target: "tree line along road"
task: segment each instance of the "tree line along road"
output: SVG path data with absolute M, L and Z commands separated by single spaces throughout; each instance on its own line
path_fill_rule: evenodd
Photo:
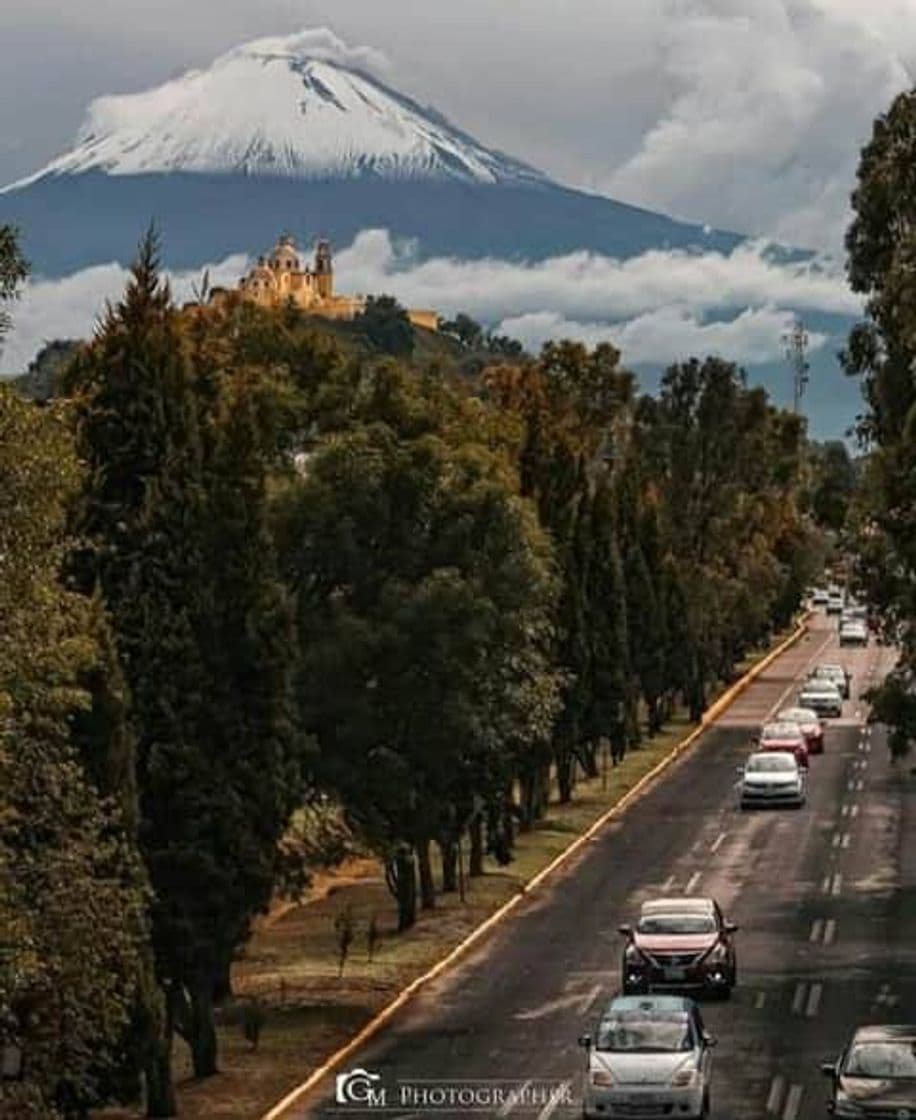
M 634 920 L 644 899 L 687 893 L 715 896 L 728 917 L 738 923 L 738 985 L 730 1002 L 701 1004 L 707 1027 L 716 1037 L 712 1115 L 721 1120 L 811 1120 L 824 1116 L 827 1085 L 818 1064 L 837 1054 L 857 1024 L 906 1019 L 916 970 L 916 781 L 890 764 L 882 727 L 868 727 L 862 693 L 890 669 L 894 652 L 880 647 L 838 650 L 835 621 L 816 615 L 803 639 L 773 663 L 662 780 L 537 891 L 475 952 L 429 987 L 349 1064 L 376 1075 L 390 1091 L 385 1116 L 467 1116 L 466 1109 L 391 1108 L 398 1082 L 523 1084 L 550 1082 L 568 1089 L 553 1101 L 485 1109 L 484 1116 L 579 1116 L 584 1059 L 576 1038 L 593 1027 L 602 1007 L 619 989 L 621 923 Z M 841 661 L 853 674 L 852 696 L 841 719 L 828 723 L 825 754 L 812 758 L 808 805 L 800 811 L 739 812 L 735 799 L 736 768 L 750 752 L 750 737 L 766 718 L 791 702 L 810 668 L 818 660 Z M 333 1078 L 314 1097 L 287 1110 L 285 1120 L 383 1113 L 335 1103 Z

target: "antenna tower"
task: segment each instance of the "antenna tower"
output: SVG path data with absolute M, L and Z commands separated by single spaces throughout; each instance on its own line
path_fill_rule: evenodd
M 790 328 L 783 336 L 784 349 L 786 360 L 792 372 L 793 382 L 793 410 L 796 415 L 800 412 L 802 399 L 809 380 L 809 365 L 807 358 L 809 335 L 801 319 L 796 316 Z

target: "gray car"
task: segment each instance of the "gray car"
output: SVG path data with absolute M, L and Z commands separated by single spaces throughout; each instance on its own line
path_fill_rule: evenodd
M 816 712 L 818 716 L 828 718 L 838 718 L 842 716 L 842 697 L 836 685 L 826 680 L 808 680 L 798 697 L 799 706 L 811 709 Z
M 799 766 L 793 753 L 772 751 L 752 754 L 744 766 L 738 768 L 741 778 L 739 788 L 739 805 L 741 809 L 772 807 L 788 807 L 799 808 L 804 805 L 806 798 L 806 784 L 804 772 Z
M 674 1116 L 694 1120 L 710 1116 L 712 1052 L 716 1040 L 706 1033 L 697 1005 L 691 999 L 680 996 L 631 996 L 614 998 L 606 1008 L 594 1036 L 587 1034 L 578 1040 L 588 1053 L 583 1102 L 583 1118 L 597 1120 L 607 1117 L 641 1117 L 651 1120 Z

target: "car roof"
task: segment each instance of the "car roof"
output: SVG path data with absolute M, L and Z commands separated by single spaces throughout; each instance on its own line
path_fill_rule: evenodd
M 642 996 L 615 996 L 605 1007 L 604 1016 L 608 1016 L 621 1011 L 690 1012 L 695 1006 L 694 1001 L 688 997 L 673 995 L 644 995 Z
M 916 1041 L 916 1025 L 865 1025 L 856 1030 L 853 1037 L 854 1042 L 898 1041 Z
M 845 674 L 845 669 L 840 663 L 821 663 L 815 667 L 815 672 L 823 671 L 834 672 L 840 672 Z
M 806 682 L 801 691 L 800 696 L 807 692 L 818 692 L 831 691 L 839 694 L 839 689 L 832 681 L 826 680 L 814 680 Z
M 664 913 L 678 914 L 713 913 L 715 909 L 715 904 L 713 899 L 705 897 L 674 897 L 650 900 L 643 903 L 640 911 L 641 915 Z
M 814 721 L 818 719 L 817 714 L 811 709 L 806 708 L 802 706 L 797 706 L 784 709 L 779 713 L 780 720 L 787 720 L 791 722 L 808 721 Z
M 794 720 L 779 720 L 765 723 L 762 730 L 762 734 L 767 735 L 792 735 L 797 737 L 801 733 L 798 722 Z

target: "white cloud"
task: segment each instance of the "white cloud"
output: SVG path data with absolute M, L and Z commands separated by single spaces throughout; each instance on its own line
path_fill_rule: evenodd
M 690 356 L 715 355 L 747 365 L 764 364 L 779 359 L 783 351 L 782 337 L 792 322 L 792 313 L 776 308 L 747 309 L 729 320 L 704 322 L 695 314 L 681 307 L 668 307 L 644 313 L 622 323 L 612 324 L 569 320 L 554 312 L 537 312 L 503 320 L 499 325 L 498 332 L 516 338 L 535 351 L 547 340 L 561 338 L 574 339 L 592 347 L 601 342 L 611 342 L 621 351 L 630 365 L 661 365 Z M 809 332 L 809 349 L 813 352 L 823 347 L 829 338 L 822 333 Z
M 245 43 L 229 52 L 230 56 L 237 53 L 266 55 L 279 54 L 284 56 L 308 54 L 311 58 L 384 75 L 390 68 L 390 61 L 383 52 L 369 46 L 351 46 L 327 27 L 301 30 L 290 35 L 266 37 Z
M 385 230 L 367 230 L 336 256 L 337 284 L 342 291 L 393 294 L 406 306 L 435 308 L 447 316 L 463 311 L 535 346 L 550 337 L 567 336 L 591 342 L 612 338 L 630 362 L 663 363 L 700 353 L 715 352 L 749 365 L 779 357 L 782 335 L 791 312 L 858 315 L 861 304 L 846 285 L 841 270 L 827 260 L 779 263 L 762 243 L 739 247 L 730 254 L 651 251 L 627 261 L 581 252 L 530 264 L 496 260 L 417 259 L 408 245 L 395 245 Z M 117 298 L 127 281 L 127 271 L 118 264 L 90 268 L 56 281 L 34 279 L 13 309 L 15 328 L 0 356 L 0 370 L 8 373 L 21 371 L 46 339 L 88 336 L 106 301 Z M 232 285 L 247 265 L 245 256 L 233 256 L 210 268 L 211 283 Z M 201 272 L 169 274 L 178 301 L 189 298 Z M 813 348 L 826 340 L 815 334 Z
M 602 185 L 612 194 L 726 228 L 765 233 L 795 244 L 838 247 L 849 218 L 849 199 L 859 147 L 868 137 L 874 116 L 886 108 L 895 94 L 912 84 L 916 59 L 916 7 L 893 0 L 669 0 L 658 13 L 669 17 L 657 26 L 661 82 L 670 91 L 664 109 L 646 131 L 634 152 L 606 177 Z

